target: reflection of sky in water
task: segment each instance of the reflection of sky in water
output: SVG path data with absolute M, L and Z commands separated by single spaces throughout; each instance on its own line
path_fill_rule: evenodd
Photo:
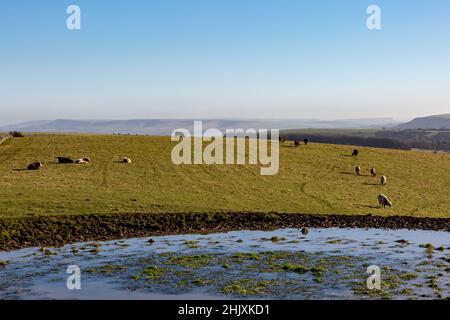
M 110 264 L 131 266 L 136 265 L 143 259 L 165 253 L 174 253 L 183 255 L 200 253 L 224 255 L 240 252 L 256 252 L 279 251 L 312 253 L 319 252 L 324 256 L 345 255 L 360 257 L 369 265 L 394 266 L 407 271 L 414 271 L 419 261 L 426 261 L 427 257 L 425 250 L 420 244 L 432 243 L 435 248 L 443 246 L 445 251 L 433 251 L 433 261 L 445 262 L 440 257 L 450 257 L 450 233 L 429 231 L 364 229 L 346 229 L 331 228 L 327 229 L 311 229 L 305 237 L 299 229 L 286 229 L 270 231 L 241 231 L 213 234 L 176 235 L 153 237 L 154 243 L 149 244 L 149 238 L 142 238 L 100 242 L 100 253 L 92 253 L 92 243 L 79 243 L 61 248 L 49 248 L 55 255 L 45 256 L 36 248 L 29 248 L 7 253 L 1 251 L 0 259 L 9 261 L 8 265 L 0 269 L 0 297 L 12 298 L 79 298 L 88 299 L 92 298 L 167 299 L 200 299 L 217 297 L 216 293 L 198 290 L 174 296 L 163 293 L 158 294 L 140 291 L 130 291 L 123 288 L 118 289 L 117 285 L 124 281 L 114 274 L 106 277 L 100 277 L 91 274 L 87 275 L 83 271 L 93 267 Z M 65 286 L 65 279 L 69 276 L 65 272 L 68 265 L 79 265 L 82 271 L 82 280 L 83 291 L 68 291 Z M 444 271 L 440 281 L 450 283 L 450 276 Z M 74 246 L 80 251 L 76 256 L 72 252 Z M 271 237 L 279 237 L 279 241 L 271 241 Z M 396 241 L 406 239 L 405 245 Z M 343 294 L 343 298 L 347 297 L 348 293 Z

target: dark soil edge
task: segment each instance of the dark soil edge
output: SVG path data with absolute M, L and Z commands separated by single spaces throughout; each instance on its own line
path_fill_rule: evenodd
M 303 227 L 327 228 L 331 227 L 350 228 L 416 229 L 450 232 L 450 218 L 424 218 L 404 216 L 391 216 L 387 217 L 367 215 L 320 215 L 277 213 L 172 213 L 156 214 L 134 213 L 127 214 L 83 215 L 35 217 L 0 219 L 0 250 L 3 251 L 35 246 L 61 246 L 65 244 L 83 241 L 103 241 L 107 240 L 160 235 L 190 233 L 201 233 L 222 232 L 236 230 L 265 230 L 278 228 Z

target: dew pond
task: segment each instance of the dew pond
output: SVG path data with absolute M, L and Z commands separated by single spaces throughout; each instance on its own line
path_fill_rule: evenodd
M 447 299 L 450 295 L 450 233 L 429 231 L 365 229 L 347 229 L 329 228 L 304 230 L 296 229 L 282 229 L 270 231 L 240 231 L 210 234 L 173 235 L 101 242 L 76 243 L 59 248 L 31 248 L 8 252 L 0 252 L 0 299 L 243 299 Z M 68 290 L 66 283 L 69 276 L 66 269 L 71 265 L 79 266 L 81 273 L 81 290 Z M 367 268 L 373 265 L 380 267 L 381 289 L 371 289 L 367 288 Z

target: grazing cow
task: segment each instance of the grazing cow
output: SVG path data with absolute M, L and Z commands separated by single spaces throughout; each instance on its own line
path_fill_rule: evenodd
M 382 186 L 385 186 L 387 181 L 387 180 L 386 176 L 382 175 L 380 181 Z
M 376 177 L 377 175 L 376 169 L 374 168 L 372 168 L 371 171 L 371 175 L 372 177 Z
M 392 207 L 392 203 L 391 202 L 384 194 L 380 194 L 378 197 L 379 206 L 385 208 L 387 206 Z
M 359 153 L 358 149 L 354 149 L 352 153 L 352 156 L 358 156 L 359 154 Z
M 356 166 L 355 170 L 357 175 L 360 175 L 361 173 L 361 167 L 360 166 Z
M 299 147 L 300 145 L 300 141 L 296 140 L 294 142 L 295 147 Z
M 303 140 L 305 145 L 309 144 L 308 143 L 308 139 L 306 138 Z
M 131 163 L 131 159 L 127 157 L 124 157 L 122 161 L 123 163 L 127 163 L 130 164 Z
M 42 163 L 40 162 L 34 162 L 36 163 L 32 163 L 28 165 L 27 169 L 30 170 L 38 170 L 42 167 Z
M 58 162 L 61 164 L 64 164 L 73 163 L 75 162 L 71 159 L 66 157 L 57 157 Z

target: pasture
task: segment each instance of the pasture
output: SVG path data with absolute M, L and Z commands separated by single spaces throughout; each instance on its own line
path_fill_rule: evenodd
M 381 215 L 404 215 L 420 217 L 450 217 L 450 155 L 442 153 L 437 154 L 414 151 L 405 151 L 359 147 L 360 154 L 357 158 L 350 156 L 354 147 L 311 143 L 295 148 L 288 144 L 280 144 L 280 169 L 278 175 L 261 177 L 259 167 L 254 165 L 174 165 L 171 160 L 171 151 L 175 143 L 168 137 L 36 134 L 8 140 L 0 145 L 0 218 L 54 215 L 59 216 L 70 215 L 124 213 L 229 212 L 265 212 L 360 215 L 364 214 Z M 54 160 L 58 156 L 66 156 L 74 159 L 88 157 L 93 161 L 88 164 L 59 164 Z M 386 194 L 393 202 L 393 208 L 379 209 L 377 197 L 380 193 Z M 42 170 L 26 171 L 27 164 L 40 160 L 43 165 Z M 384 188 L 380 184 L 380 175 L 387 175 L 387 184 Z M 132 164 L 119 163 L 124 157 L 131 157 Z M 372 178 L 369 171 L 374 166 L 379 176 Z M 359 164 L 363 173 L 357 177 L 354 169 Z

